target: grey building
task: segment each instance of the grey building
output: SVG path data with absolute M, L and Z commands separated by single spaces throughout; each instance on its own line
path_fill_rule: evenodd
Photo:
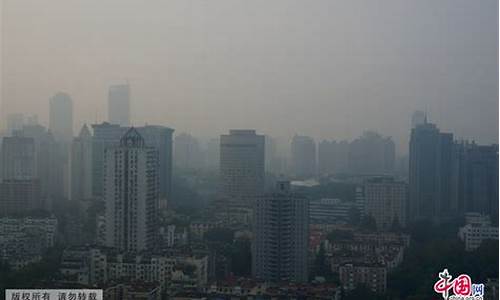
M 61 143 L 68 144 L 72 141 L 73 137 L 73 103 L 71 98 L 68 94 L 59 92 L 53 96 L 50 100 L 49 123 L 49 128 L 53 135 L 56 140 Z
M 453 135 L 450 133 L 441 133 L 437 127 L 433 124 L 425 122 L 412 129 L 410 141 L 409 176 L 409 207 L 408 216 L 411 221 L 418 219 L 428 219 L 437 221 L 443 218 L 455 216 L 456 212 L 452 210 L 453 205 L 452 200 L 452 169 Z
M 307 199 L 291 192 L 290 182 L 280 180 L 277 184 L 276 191 L 263 195 L 256 200 L 254 211 L 254 239 L 252 247 L 252 271 L 255 278 L 262 280 L 274 282 L 280 281 L 307 282 L 308 278 L 308 206 Z
M 292 174 L 299 179 L 303 179 L 313 177 L 316 175 L 316 145 L 314 141 L 311 137 L 295 135 L 292 140 L 291 145 L 291 160 Z
M 220 140 L 220 194 L 222 198 L 226 199 L 232 203 L 240 204 L 244 206 L 251 207 L 255 197 L 263 192 L 265 181 L 265 139 L 263 135 L 257 135 L 255 130 L 230 130 L 229 135 L 221 135 Z
M 121 139 L 119 146 L 107 148 L 104 155 L 104 191 L 105 213 L 106 220 L 105 225 L 105 245 L 127 251 L 138 251 L 150 248 L 154 245 L 159 199 L 158 152 L 155 148 L 146 146 L 145 140 L 135 128 L 130 128 Z
M 83 200 L 92 198 L 92 136 L 86 124 L 84 125 L 79 133 L 78 137 L 74 138 L 72 145 L 71 154 L 71 200 Z
M 35 142 L 33 138 L 20 136 L 3 137 L 1 153 L 2 167 L 1 177 L 3 180 L 12 179 L 32 179 L 36 177 L 37 170 L 36 167 L 36 161 Z
M 453 154 L 453 175 L 452 179 L 453 193 L 453 208 L 460 214 L 471 212 L 479 213 L 491 216 L 494 220 L 498 220 L 498 145 L 478 145 L 473 142 L 465 142 L 455 143 Z
M 123 126 L 130 126 L 130 86 L 127 84 L 123 84 L 121 85 L 114 85 L 110 86 L 108 96 L 108 121 L 113 124 L 117 124 Z
M 159 153 L 159 174 L 161 205 L 166 207 L 166 202 L 171 196 L 172 164 L 172 135 L 174 130 L 170 128 L 162 126 L 151 126 L 138 127 L 136 129 L 143 137 L 147 146 L 153 147 L 157 149 Z M 92 171 L 92 188 L 94 196 L 101 196 L 103 189 L 103 175 L 104 149 L 118 145 L 122 136 L 130 127 L 123 127 L 117 124 L 105 123 L 92 125 L 94 135 L 92 139 Z
M 365 131 L 363 135 L 351 142 L 349 148 L 349 171 L 354 174 L 372 174 L 376 175 L 383 174 L 392 174 L 394 170 L 395 156 L 395 145 L 390 137 L 384 137 L 377 133 L 370 131 Z

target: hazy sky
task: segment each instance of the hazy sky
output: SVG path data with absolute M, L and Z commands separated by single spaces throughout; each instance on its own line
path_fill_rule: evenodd
M 49 97 L 58 91 L 68 92 L 73 97 L 75 112 L 75 129 L 85 122 L 103 121 L 107 117 L 107 85 L 129 80 L 132 91 L 132 117 L 135 124 L 156 123 L 174 127 L 178 133 L 185 131 L 204 136 L 222 134 L 229 128 L 256 128 L 259 132 L 282 137 L 298 133 L 320 138 L 353 138 L 366 129 L 373 129 L 394 137 L 401 150 L 406 148 L 411 114 L 414 109 L 428 110 L 429 116 L 441 129 L 485 143 L 498 142 L 498 0 L 365 0 L 316 0 L 312 1 L 274 0 L 43 0 L 1 0 L 3 4 L 2 19 L 2 114 L 21 112 L 38 115 L 43 123 L 47 123 Z

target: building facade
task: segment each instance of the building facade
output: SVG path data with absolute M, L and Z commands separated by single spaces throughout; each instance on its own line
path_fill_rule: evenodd
M 79 200 L 90 199 L 93 197 L 92 190 L 92 136 L 86 124 L 84 125 L 81 130 L 78 137 L 73 140 L 71 155 L 71 200 Z
M 290 182 L 280 180 L 277 184 L 277 190 L 258 198 L 254 210 L 254 241 L 252 247 L 252 253 L 253 273 L 254 277 L 262 280 L 275 282 L 280 281 L 307 282 L 308 278 L 308 203 L 306 199 L 291 192 Z
M 441 133 L 437 127 L 433 124 L 425 122 L 412 129 L 410 141 L 409 190 L 409 203 L 408 210 L 410 220 L 424 219 L 437 220 L 455 215 L 456 211 L 452 211 L 452 161 L 453 135 L 450 133 Z
M 130 86 L 127 84 L 123 84 L 121 85 L 114 85 L 110 86 L 108 96 L 108 121 L 112 124 L 117 124 L 121 126 L 130 126 Z
M 375 220 L 377 225 L 377 229 L 382 230 L 390 230 L 395 222 L 400 226 L 406 226 L 406 211 L 407 185 L 403 182 L 396 181 L 391 177 L 379 177 L 366 180 L 364 184 L 365 214 L 372 216 Z
M 220 196 L 225 200 L 231 203 L 247 207 L 252 207 L 255 198 L 263 192 L 265 181 L 265 140 L 263 135 L 257 135 L 254 130 L 230 130 L 229 135 L 221 135 L 220 140 Z
M 143 138 L 135 128 L 130 128 L 121 139 L 120 146 L 105 149 L 104 178 L 104 193 L 106 224 L 105 235 L 106 246 L 113 247 L 121 250 L 138 251 L 152 247 L 154 243 L 159 202 L 158 152 L 155 148 L 146 146 Z

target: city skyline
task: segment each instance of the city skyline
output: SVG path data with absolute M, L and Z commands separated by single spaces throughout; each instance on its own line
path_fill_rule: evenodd
M 279 2 L 261 7 L 260 1 L 254 4 L 228 3 L 222 11 L 209 5 L 189 6 L 177 1 L 167 4 L 138 5 L 130 1 L 121 1 L 119 5 L 90 1 L 85 6 L 58 1 L 41 4 L 28 0 L 20 1 L 4 1 L 2 20 L 2 117 L 20 111 L 38 115 L 44 125 L 48 119 L 47 99 L 59 90 L 70 93 L 75 105 L 74 132 L 84 123 L 99 123 L 107 119 L 107 92 L 110 85 L 130 83 L 132 125 L 151 123 L 173 127 L 179 132 L 189 132 L 195 136 L 214 137 L 232 128 L 251 128 L 275 137 L 290 137 L 295 134 L 312 136 L 316 139 L 352 139 L 366 130 L 375 130 L 394 139 L 398 152 L 407 152 L 409 117 L 414 110 L 428 111 L 429 119 L 439 124 L 443 131 L 454 132 L 457 137 L 467 139 L 475 138 L 480 144 L 498 143 L 497 88 L 498 43 L 496 1 L 471 2 L 467 1 L 421 1 L 404 4 L 392 1 L 386 10 L 380 10 L 371 3 L 339 1 L 333 4 L 322 1 L 306 9 L 298 2 L 290 1 L 283 11 Z M 353 21 L 347 15 L 362 15 L 363 20 Z M 47 70 L 47 76 L 38 74 L 38 70 Z M 225 23 L 232 22 L 231 30 Z M 65 17 L 79 15 L 76 19 Z

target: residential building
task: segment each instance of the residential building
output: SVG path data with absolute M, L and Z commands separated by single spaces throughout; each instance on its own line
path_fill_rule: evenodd
M 158 151 L 152 147 L 147 147 L 143 138 L 133 126 L 121 138 L 119 147 L 106 148 L 104 158 L 104 192 L 106 227 L 106 246 L 129 251 L 140 251 L 154 246 L 159 199 Z
M 289 181 L 278 181 L 276 191 L 257 198 L 254 210 L 254 239 L 252 247 L 252 271 L 254 277 L 263 280 L 276 282 L 281 281 L 306 282 L 308 278 L 308 210 L 308 204 L 305 198 L 292 192 Z

